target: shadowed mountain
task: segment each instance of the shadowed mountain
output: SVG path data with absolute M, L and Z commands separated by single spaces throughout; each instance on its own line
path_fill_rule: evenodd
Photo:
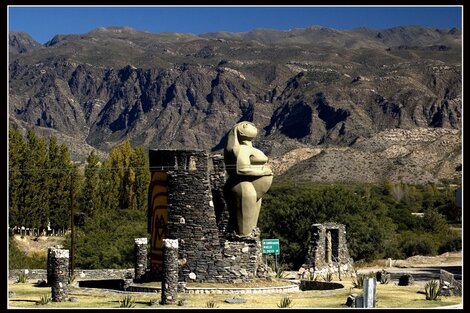
M 57 35 L 44 45 L 40 45 L 24 33 L 9 33 L 9 118 L 10 124 L 21 129 L 36 127 L 44 134 L 52 133 L 70 144 L 75 159 L 84 160 L 91 146 L 105 153 L 124 140 L 152 148 L 193 148 L 221 151 L 226 133 L 237 121 L 246 120 L 254 122 L 260 130 L 258 145 L 273 158 L 280 158 L 292 149 L 308 147 L 353 147 L 364 138 L 373 138 L 376 134 L 393 129 L 413 130 L 422 128 L 460 130 L 462 121 L 462 78 L 461 31 L 457 29 L 431 29 L 418 26 L 376 30 L 368 29 L 336 30 L 318 26 L 285 31 L 258 29 L 244 33 L 209 33 L 198 36 L 186 33 L 154 33 L 142 32 L 126 27 L 99 28 L 81 35 Z

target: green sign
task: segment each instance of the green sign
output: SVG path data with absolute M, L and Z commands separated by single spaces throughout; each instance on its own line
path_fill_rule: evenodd
M 280 250 L 279 239 L 263 239 L 262 242 L 262 254 L 273 254 L 278 255 L 280 254 Z

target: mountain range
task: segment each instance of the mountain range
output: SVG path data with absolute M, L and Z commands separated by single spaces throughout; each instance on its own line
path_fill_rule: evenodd
M 377 182 L 385 179 L 410 183 L 436 182 L 443 179 L 461 179 L 462 156 L 462 33 L 460 29 L 436 29 L 414 26 L 379 29 L 360 28 L 348 30 L 339 30 L 318 26 L 308 28 L 285 30 L 258 29 L 242 33 L 215 32 L 198 35 L 187 33 L 152 33 L 138 31 L 128 27 L 97 28 L 85 34 L 57 35 L 45 44 L 39 44 L 26 33 L 9 32 L 9 124 L 22 130 L 33 127 L 43 136 L 53 135 L 70 147 L 74 160 L 83 161 L 92 148 L 104 155 L 112 148 L 128 138 L 133 145 L 143 145 L 151 149 L 204 149 L 219 153 L 223 150 L 226 134 L 235 123 L 244 120 L 252 121 L 260 129 L 255 145 L 268 154 L 279 180 L 295 179 L 328 182 L 345 181 Z

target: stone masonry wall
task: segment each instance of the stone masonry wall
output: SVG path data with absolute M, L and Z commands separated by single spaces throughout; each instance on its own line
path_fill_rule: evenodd
M 165 171 L 167 176 L 168 222 L 166 226 L 166 239 L 179 239 L 179 281 L 207 281 L 205 282 L 250 280 L 257 276 L 258 262 L 262 260 L 259 236 L 251 238 L 226 237 L 225 227 L 228 220 L 225 203 L 222 196 L 225 179 L 225 171 L 219 156 L 211 158 L 207 152 L 198 150 L 149 150 L 149 158 L 151 171 Z M 217 207 L 213 204 L 216 199 Z
M 341 271 L 353 271 L 352 263 L 347 246 L 345 225 L 333 223 L 327 223 L 323 224 L 312 224 L 311 229 L 311 239 L 309 246 L 305 264 L 301 265 L 304 268 L 312 269 L 316 272 L 322 273 L 327 271 L 334 272 L 338 272 L 338 266 L 341 266 Z M 327 247 L 327 232 L 329 231 L 331 235 L 331 262 L 328 262 Z

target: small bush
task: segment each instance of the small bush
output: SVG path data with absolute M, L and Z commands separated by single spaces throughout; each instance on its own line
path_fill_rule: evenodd
M 206 308 L 218 308 L 218 306 L 215 301 L 210 301 L 206 302 Z
M 77 278 L 76 274 L 73 274 L 69 276 L 68 280 L 68 284 L 71 285 L 76 281 L 76 276 Z
M 126 295 L 119 301 L 120 303 L 120 307 L 123 308 L 131 308 L 135 307 L 135 302 L 134 298 L 130 295 Z
M 184 299 L 180 299 L 179 301 L 178 299 L 177 306 L 186 306 L 188 302 L 188 300 Z
M 317 275 L 314 274 L 316 273 L 309 271 L 307 275 L 307 280 L 314 281 L 316 281 L 318 279 Z
M 52 300 L 50 295 L 46 294 L 45 294 L 41 296 L 39 301 L 36 302 L 36 305 L 44 305 L 48 304 Z
M 277 306 L 280 308 L 291 308 L 293 305 L 293 301 L 290 297 L 286 296 L 281 299 L 279 304 Z
M 275 274 L 275 278 L 282 279 L 287 277 L 287 273 L 283 270 L 285 270 L 285 265 L 280 265 L 276 267 Z
M 430 281 L 425 284 L 426 301 L 427 300 L 438 300 L 441 290 L 442 287 L 439 281 L 433 280 Z
M 400 276 L 399 279 L 398 285 L 401 286 L 408 286 L 413 284 L 414 280 L 413 276 L 411 274 L 407 273 L 405 274 Z
M 376 277 L 377 281 L 381 283 L 382 284 L 388 284 L 390 282 L 391 278 L 391 274 L 383 269 L 383 270 L 376 273 Z
M 26 283 L 28 280 L 28 275 L 26 273 L 22 272 L 20 273 L 19 274 L 17 279 L 17 283 Z
M 401 249 L 404 254 L 408 257 L 419 255 L 427 256 L 430 255 L 436 255 L 437 251 L 436 244 L 436 239 L 426 235 L 410 235 L 412 236 L 406 237 L 402 243 Z
M 442 253 L 449 252 L 458 251 L 462 250 L 462 239 L 459 237 L 455 237 L 449 239 L 445 242 L 439 247 L 438 252 L 440 254 L 444 254 Z
M 333 273 L 331 272 L 327 272 L 324 278 L 325 281 L 327 282 L 331 282 L 333 279 Z
M 366 273 L 357 273 L 356 271 L 356 274 L 353 280 L 353 284 L 354 288 L 362 289 L 363 287 L 365 277 L 366 278 L 372 277 L 376 277 L 376 275 L 374 272 Z

